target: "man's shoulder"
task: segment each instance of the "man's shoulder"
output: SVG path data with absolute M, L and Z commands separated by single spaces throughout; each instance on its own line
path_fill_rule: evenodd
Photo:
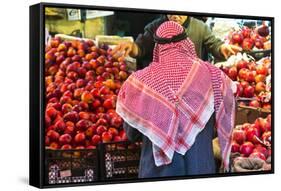
M 193 28 L 194 26 L 202 28 L 202 29 L 207 27 L 207 24 L 200 20 L 193 17 L 191 17 L 190 24 Z

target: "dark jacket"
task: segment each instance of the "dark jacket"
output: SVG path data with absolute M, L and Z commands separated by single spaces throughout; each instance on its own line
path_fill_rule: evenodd
M 130 141 L 142 141 L 142 147 L 139 168 L 139 178 L 144 178 L 180 176 L 207 174 L 212 174 L 216 173 L 216 167 L 212 144 L 214 124 L 215 124 L 215 119 L 214 115 L 212 115 L 205 127 L 198 135 L 194 143 L 191 148 L 187 151 L 185 155 L 182 155 L 175 152 L 171 164 L 157 167 L 154 160 L 152 148 L 152 142 L 148 138 L 132 127 L 126 123 L 124 123 L 124 128 L 128 137 Z
M 199 20 L 192 17 L 188 17 L 183 26 L 186 30 L 187 35 L 191 40 L 194 43 L 197 55 L 200 59 L 206 60 L 206 54 L 211 53 L 215 58 L 220 59 L 224 59 L 220 52 L 219 48 L 224 43 L 220 39 L 216 38 L 212 33 L 210 29 L 206 24 Z M 139 48 L 140 53 L 138 57 L 138 69 L 141 69 L 149 65 L 150 62 L 152 61 L 154 45 L 153 36 L 159 26 L 164 22 L 168 20 L 166 16 L 163 16 L 153 21 L 147 25 L 144 29 L 144 33 L 139 35 L 135 41 Z

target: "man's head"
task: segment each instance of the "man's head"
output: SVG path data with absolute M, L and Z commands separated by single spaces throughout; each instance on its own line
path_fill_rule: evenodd
M 169 21 L 173 21 L 181 25 L 183 25 L 183 24 L 186 20 L 188 17 L 189 16 L 181 15 L 167 15 L 167 17 Z

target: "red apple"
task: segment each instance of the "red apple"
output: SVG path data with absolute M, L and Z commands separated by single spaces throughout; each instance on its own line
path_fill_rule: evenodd
M 247 157 L 253 152 L 254 148 L 254 147 L 253 143 L 249 142 L 244 142 L 240 147 L 240 153 L 242 154 L 246 157 Z
M 234 81 L 238 80 L 237 79 L 237 70 L 235 66 L 234 66 L 230 68 L 228 72 L 228 76 Z M 121 74 L 121 71 L 120 72 Z
M 266 76 L 268 73 L 268 69 L 263 65 L 261 64 L 257 66 L 256 69 L 257 74 L 261 74 Z
M 254 43 L 254 41 L 250 38 L 245 38 L 242 43 L 242 49 L 248 51 L 252 50 Z
M 244 38 L 249 38 L 251 33 L 251 29 L 246 26 L 243 27 L 241 32 Z
M 247 73 L 249 72 L 249 69 L 245 68 L 243 68 L 239 70 L 238 74 L 240 81 L 241 79 L 246 80 Z
M 234 153 L 239 152 L 240 148 L 240 146 L 237 142 L 233 141 L 232 143 L 231 152 Z
M 250 71 L 246 73 L 246 79 L 244 79 L 250 83 L 255 81 L 256 72 L 254 71 Z
M 237 86 L 235 96 L 240 97 L 242 97 L 243 93 L 243 87 L 240 83 L 236 83 L 236 88 Z
M 240 60 L 236 65 L 237 69 L 239 70 L 243 68 L 247 68 L 248 62 L 244 61 L 245 60 Z
M 242 34 L 238 32 L 236 32 L 232 34 L 232 38 L 231 39 L 234 44 L 237 43 L 239 44 L 242 43 L 242 42 L 244 38 Z
M 246 139 L 246 134 L 244 130 L 240 129 L 234 129 L 232 135 L 232 139 L 239 144 L 242 144 Z
M 262 40 L 260 39 L 256 39 L 255 43 L 255 47 L 259 49 L 263 49 L 264 48 L 264 44 Z
M 245 88 L 243 94 L 244 96 L 248 98 L 252 98 L 254 95 L 255 89 L 251 86 L 249 86 Z
M 259 144 L 257 146 L 256 144 L 255 150 L 254 148 L 253 152 L 259 152 L 263 154 L 267 159 L 268 155 L 268 150 L 263 146 Z
M 271 142 L 271 131 L 267 131 L 263 133 L 261 137 L 262 141 L 266 142 L 265 141 L 272 143 Z
M 249 127 L 251 128 L 246 129 L 246 137 L 247 141 L 249 141 L 253 143 L 258 143 L 260 142 L 256 139 L 260 137 L 260 133 L 259 129 L 254 127 Z
M 243 88 L 244 89 L 248 87 L 249 85 L 250 84 L 246 81 L 244 81 L 240 82 L 240 83 Z
M 260 108 L 261 106 L 260 102 L 256 100 L 252 100 L 249 104 L 249 106 L 257 108 Z

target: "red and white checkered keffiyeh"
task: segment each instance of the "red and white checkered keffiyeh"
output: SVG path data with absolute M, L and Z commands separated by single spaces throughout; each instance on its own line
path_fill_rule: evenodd
M 229 78 L 214 66 L 197 58 L 193 43 L 188 38 L 180 41 L 163 44 L 155 44 L 153 56 L 153 62 L 147 67 L 132 74 L 125 82 L 121 88 L 118 97 L 116 111 L 125 121 L 149 138 L 153 144 L 153 153 L 156 165 L 159 166 L 171 163 L 175 151 L 184 155 L 194 143 L 197 135 L 203 130 L 214 111 L 216 111 L 216 125 L 225 168 L 228 170 L 231 146 L 231 133 L 234 125 L 235 103 L 233 93 L 235 86 Z M 157 36 L 163 38 L 170 38 L 184 32 L 183 27 L 173 21 L 168 21 L 159 26 L 156 32 Z

